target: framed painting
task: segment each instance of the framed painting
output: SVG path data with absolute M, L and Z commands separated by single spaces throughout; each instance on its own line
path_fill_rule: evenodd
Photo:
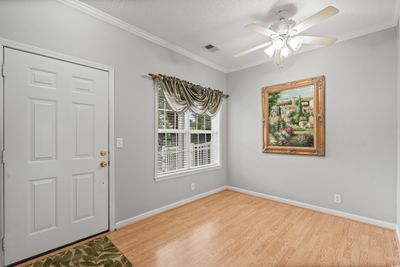
M 263 153 L 271 153 L 325 156 L 325 107 L 324 103 L 325 97 L 325 76 L 319 76 L 302 80 L 270 86 L 262 88 L 263 129 Z

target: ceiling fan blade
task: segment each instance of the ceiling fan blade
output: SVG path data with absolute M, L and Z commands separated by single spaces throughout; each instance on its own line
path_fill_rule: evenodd
M 326 46 L 334 44 L 337 40 L 337 38 L 326 37 L 310 36 L 299 36 L 302 40 L 303 44 L 322 45 Z
M 272 43 L 273 42 L 268 42 L 263 44 L 262 44 L 249 49 L 241 52 L 237 54 L 234 55 L 235 58 L 239 57 L 244 55 L 255 51 L 271 45 Z
M 297 33 L 295 34 L 297 34 L 302 32 L 315 25 L 328 18 L 333 16 L 339 12 L 340 11 L 336 8 L 332 6 L 328 6 L 317 13 L 313 15 L 301 22 L 292 29 Z
M 256 23 L 252 23 L 245 26 L 245 28 L 246 28 L 256 32 L 271 38 L 278 35 L 278 33 L 266 27 Z

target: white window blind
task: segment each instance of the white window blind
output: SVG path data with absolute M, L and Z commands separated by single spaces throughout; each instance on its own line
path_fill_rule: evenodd
M 173 111 L 168 104 L 162 91 L 158 88 L 157 93 L 157 108 L 156 117 L 157 125 L 156 148 L 156 179 L 186 172 L 195 171 L 219 165 L 219 114 L 213 118 L 207 115 L 199 115 L 189 110 L 183 114 L 179 114 Z

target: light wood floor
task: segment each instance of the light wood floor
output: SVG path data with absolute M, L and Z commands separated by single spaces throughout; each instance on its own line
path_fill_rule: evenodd
M 136 267 L 149 266 L 199 267 L 226 266 L 291 266 L 295 267 L 326 266 L 395 266 L 400 263 L 398 241 L 394 231 L 358 222 L 239 193 L 227 190 L 127 226 L 107 234 L 114 243 L 129 259 Z
M 327 266 L 390 266 L 400 263 L 398 241 L 394 231 L 312 211 L 227 190 L 125 227 L 108 235 L 113 242 L 129 259 L 136 267 L 147 266 L 202 266 L 206 267 L 217 266 Z

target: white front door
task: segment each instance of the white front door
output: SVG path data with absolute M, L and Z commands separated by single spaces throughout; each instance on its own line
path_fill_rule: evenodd
M 5 76 L 4 99 L 4 130 L 5 152 L 4 156 L 5 206 L 5 260 L 7 265 L 101 232 L 108 230 L 108 167 L 103 163 L 108 163 L 108 155 L 100 152 L 108 152 L 108 72 L 47 57 L 8 48 L 4 48 Z

